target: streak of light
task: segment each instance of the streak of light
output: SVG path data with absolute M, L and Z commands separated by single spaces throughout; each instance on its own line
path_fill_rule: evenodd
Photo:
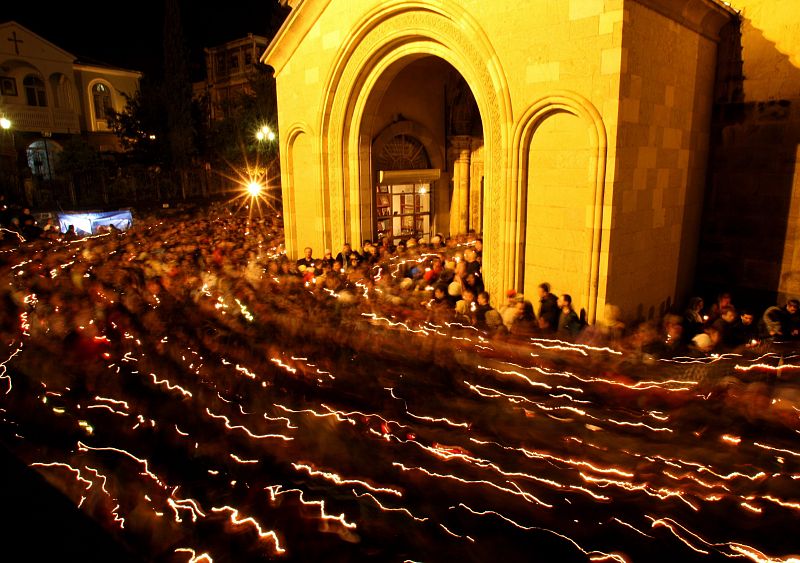
M 188 510 L 191 514 L 192 522 L 196 522 L 198 517 L 206 517 L 206 515 L 194 499 L 175 499 L 170 496 L 167 500 L 167 503 L 174 512 L 175 516 L 175 521 L 179 523 L 182 522 L 179 511 L 177 510 Z
M 263 416 L 264 419 L 271 422 L 276 422 L 280 421 L 286 423 L 287 429 L 296 429 L 299 427 L 292 425 L 290 418 L 284 417 L 271 417 L 264 413 Z
M 800 453 L 795 451 L 777 448 L 756 442 L 754 442 L 753 445 L 765 449 L 782 453 L 785 453 L 796 457 L 800 457 Z
M 395 421 L 387 419 L 380 415 L 373 413 L 366 413 L 359 411 L 352 411 L 348 412 L 338 411 L 330 407 L 323 403 L 320 405 L 331 413 L 337 415 L 337 418 L 342 417 L 340 420 L 346 419 L 350 420 L 350 417 L 357 415 L 366 418 L 377 418 L 387 424 L 393 424 L 401 428 L 407 428 L 407 426 Z
M 126 401 L 113 399 L 95 395 L 94 400 L 103 402 L 107 402 L 124 407 L 126 410 L 130 410 L 130 407 Z
M 238 463 L 243 464 L 255 464 L 259 463 L 259 460 L 249 460 L 241 458 L 232 453 L 228 455 Z
M 478 364 L 477 369 L 494 372 L 503 375 L 512 375 L 524 380 L 530 385 L 536 387 L 541 387 L 551 391 L 552 386 L 542 382 L 532 380 L 531 378 L 515 370 L 503 371 L 479 365 Z M 537 368 L 533 368 L 544 374 L 549 375 L 549 373 Z
M 237 364 L 235 367 L 236 370 L 242 373 L 251 379 L 256 379 L 256 374 L 245 367 Z
M 347 521 L 344 512 L 338 515 L 332 515 L 325 513 L 325 500 L 313 500 L 305 501 L 303 490 L 297 489 L 281 490 L 281 485 L 266 486 L 265 489 L 269 492 L 271 500 L 274 502 L 279 495 L 287 494 L 293 492 L 298 493 L 298 498 L 301 503 L 306 506 L 317 506 L 320 511 L 320 518 L 329 521 L 335 521 L 339 523 L 343 526 L 349 529 L 357 529 L 356 523 Z
M 463 539 L 465 538 L 474 543 L 475 541 L 474 539 L 467 535 L 462 536 L 462 535 L 457 534 L 448 529 L 444 524 L 440 523 L 439 522 L 439 526 L 447 533 L 452 536 L 458 538 Z
M 741 555 L 748 558 L 756 563 L 800 563 L 800 558 L 794 556 L 790 556 L 785 558 L 775 558 L 768 556 L 756 549 L 752 547 L 736 543 L 730 543 L 729 546 L 732 550 Z
M 210 417 L 224 421 L 225 426 L 230 430 L 240 430 L 242 431 L 252 438 L 257 439 L 265 439 L 274 438 L 281 439 L 285 441 L 289 441 L 294 439 L 293 437 L 289 437 L 281 434 L 269 434 L 261 435 L 255 434 L 244 426 L 238 425 L 232 425 L 229 418 L 224 415 L 213 414 L 207 407 L 205 410 Z
M 176 384 L 171 384 L 167 379 L 159 380 L 158 379 L 155 373 L 148 374 L 152 377 L 153 381 L 156 385 L 165 385 L 168 390 L 173 390 L 177 389 L 180 393 L 186 397 L 192 397 L 192 393 L 187 390 Z
M 391 494 L 399 497 L 403 496 L 402 492 L 393 488 L 381 487 L 377 487 L 363 480 L 344 478 L 337 474 L 313 469 L 310 465 L 291 463 L 295 470 L 307 472 L 309 476 L 316 477 L 321 477 L 338 485 L 359 485 L 373 492 Z
M 773 497 L 769 495 L 763 495 L 758 498 L 767 500 L 786 508 L 790 508 L 796 510 L 800 510 L 800 502 L 793 502 L 783 501 L 780 499 Z
M 252 517 L 240 517 L 239 510 L 229 506 L 212 507 L 210 511 L 219 513 L 226 512 L 230 514 L 229 520 L 233 525 L 238 526 L 246 524 L 253 525 L 260 540 L 270 539 L 274 544 L 275 551 L 279 554 L 285 553 L 285 549 L 281 547 L 278 536 L 275 531 L 264 531 L 259 523 Z
M 745 501 L 743 501 L 739 504 L 744 508 L 745 508 L 750 511 L 756 513 L 762 513 L 762 509 L 756 506 L 750 504 Z
M 190 558 L 186 563 L 213 563 L 212 557 L 207 553 L 203 553 L 198 555 L 194 549 L 188 548 L 176 548 L 175 553 L 190 553 Z
M 653 539 L 655 539 L 654 536 L 649 535 L 630 524 L 616 517 L 613 517 L 612 520 L 630 529 L 643 536 Z
M 579 471 L 579 475 L 586 481 L 602 487 L 609 486 L 614 486 L 629 491 L 639 491 L 661 500 L 666 500 L 673 497 L 685 503 L 696 512 L 699 511 L 699 507 L 694 504 L 685 498 L 682 491 L 676 491 L 664 488 L 656 489 L 646 484 L 637 484 L 616 480 L 604 478 L 598 478 Z
M 381 510 L 391 512 L 395 511 L 404 513 L 414 520 L 420 522 L 424 522 L 430 519 L 426 517 L 418 517 L 413 514 L 407 509 L 403 507 L 389 507 L 382 504 L 376 497 L 369 493 L 358 494 L 354 489 L 353 493 L 356 497 L 360 498 L 365 496 L 368 497 L 375 502 Z
M 572 343 L 556 339 L 544 339 L 532 338 L 531 343 L 552 343 L 554 342 L 561 346 L 564 346 L 571 349 L 584 350 L 595 352 L 603 352 L 615 355 L 622 355 L 622 352 L 606 347 L 596 347 L 588 345 Z
M 662 519 L 657 519 L 647 516 L 647 518 L 651 520 L 651 527 L 655 528 L 658 527 L 664 527 L 670 530 L 672 534 L 688 547 L 694 551 L 708 556 L 711 553 L 694 545 L 677 531 L 677 523 L 668 518 Z M 682 527 L 680 529 L 684 530 L 702 542 L 708 545 L 708 543 L 697 535 L 690 532 Z
M 608 553 L 597 551 L 587 551 L 574 540 L 564 535 L 549 529 L 536 526 L 525 526 L 497 512 L 491 510 L 479 511 L 472 508 L 463 503 L 459 503 L 458 506 L 471 513 L 477 516 L 495 516 L 520 529 L 528 531 L 536 530 L 549 533 L 559 537 L 567 541 L 573 545 L 580 551 L 589 557 L 593 561 L 599 561 L 611 559 L 620 563 L 627 563 L 627 560 L 621 555 L 614 553 Z
M 768 371 L 780 372 L 782 370 L 787 370 L 800 369 L 800 365 L 792 364 L 785 364 L 774 366 L 767 364 L 760 363 L 758 364 L 751 364 L 747 366 L 736 365 L 734 369 L 738 371 L 743 371 L 745 372 L 757 369 Z
M 80 470 L 68 464 L 60 462 L 53 462 L 47 463 L 39 462 L 35 462 L 30 464 L 31 467 L 58 467 L 63 468 L 67 470 L 76 474 L 76 479 L 81 482 L 86 484 L 85 490 L 89 490 L 93 484 L 91 480 L 85 479 L 82 475 Z
M 431 477 L 443 479 L 454 480 L 466 484 L 472 484 L 485 485 L 510 494 L 521 497 L 528 502 L 537 504 L 547 508 L 552 508 L 553 506 L 539 499 L 532 494 L 522 490 L 512 481 L 507 481 L 517 489 L 507 488 L 487 480 L 469 480 L 453 475 L 436 473 L 422 467 L 410 467 L 398 462 L 393 462 L 392 465 L 399 468 L 403 471 L 419 471 Z
M 102 408 L 107 410 L 114 414 L 115 414 L 127 417 L 130 414 L 122 411 L 117 411 L 108 405 L 102 404 L 99 405 L 89 405 L 85 408 L 89 409 L 93 409 Z
M 0 364 L 0 380 L 4 379 L 8 381 L 8 388 L 5 394 L 9 394 L 12 389 L 12 384 L 11 377 L 7 373 L 7 365 L 9 361 L 22 351 L 23 347 L 21 343 L 18 348 L 5 360 Z
M 280 359 L 276 358 L 271 358 L 270 362 L 271 361 L 289 372 L 293 374 L 297 374 L 297 369 L 290 366 L 282 362 Z
M 521 452 L 528 457 L 534 459 L 552 460 L 574 466 L 586 468 L 594 472 L 601 473 L 609 473 L 617 475 L 624 478 L 632 478 L 634 474 L 614 467 L 608 468 L 600 467 L 586 461 L 563 458 L 548 453 L 503 445 L 492 441 L 482 441 L 475 438 L 470 438 L 470 441 L 483 445 L 490 444 L 495 445 L 506 450 Z
M 92 447 L 82 443 L 83 442 L 78 441 L 78 447 L 79 451 L 112 451 L 126 456 L 144 466 L 144 471 L 140 474 L 148 476 L 163 488 L 167 488 L 161 481 L 156 474 L 152 473 L 149 468 L 149 464 L 147 460 L 138 457 L 127 451 L 126 450 L 112 447 Z

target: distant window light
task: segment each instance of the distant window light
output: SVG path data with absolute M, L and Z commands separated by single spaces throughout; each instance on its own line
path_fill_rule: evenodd
M 24 78 L 23 83 L 25 91 L 27 103 L 30 106 L 47 107 L 47 101 L 45 85 L 42 79 L 34 75 L 29 75 Z
M 113 108 L 111 101 L 110 89 L 102 83 L 96 83 L 92 89 L 92 98 L 95 115 L 96 120 L 104 120 L 108 119 L 110 113 Z

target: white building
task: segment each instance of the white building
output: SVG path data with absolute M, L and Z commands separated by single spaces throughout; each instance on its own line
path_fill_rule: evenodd
M 128 70 L 81 60 L 17 23 L 12 21 L 0 25 L 0 116 L 10 120 L 10 128 L 1 132 L 0 149 L 4 162 L 4 173 L 8 174 L 5 163 L 12 163 L 18 150 L 27 149 L 27 159 L 33 175 L 47 178 L 52 175 L 54 163 L 53 154 L 60 149 L 61 142 L 74 135 L 83 135 L 91 145 L 101 150 L 119 150 L 118 140 L 110 130 L 108 119 L 109 110 L 122 111 L 127 103 L 123 94 L 132 95 L 139 89 L 140 72 Z

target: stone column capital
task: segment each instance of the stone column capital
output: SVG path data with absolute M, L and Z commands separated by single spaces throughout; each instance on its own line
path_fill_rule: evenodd
M 472 142 L 472 137 L 467 135 L 457 135 L 448 137 L 449 144 L 449 148 L 454 151 L 458 151 L 459 159 L 465 158 L 469 158 L 469 151 L 471 150 Z

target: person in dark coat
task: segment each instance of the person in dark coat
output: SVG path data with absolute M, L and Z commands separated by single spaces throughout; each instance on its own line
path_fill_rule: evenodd
M 560 309 L 560 314 L 558 324 L 558 334 L 564 337 L 573 338 L 578 335 L 582 327 L 580 320 L 572 305 L 572 297 L 568 294 L 562 294 L 558 302 Z
M 555 333 L 558 329 L 561 312 L 558 303 L 557 297 L 550 292 L 550 287 L 549 283 L 545 282 L 539 285 L 538 289 L 540 301 L 539 320 L 539 327 L 546 333 Z

